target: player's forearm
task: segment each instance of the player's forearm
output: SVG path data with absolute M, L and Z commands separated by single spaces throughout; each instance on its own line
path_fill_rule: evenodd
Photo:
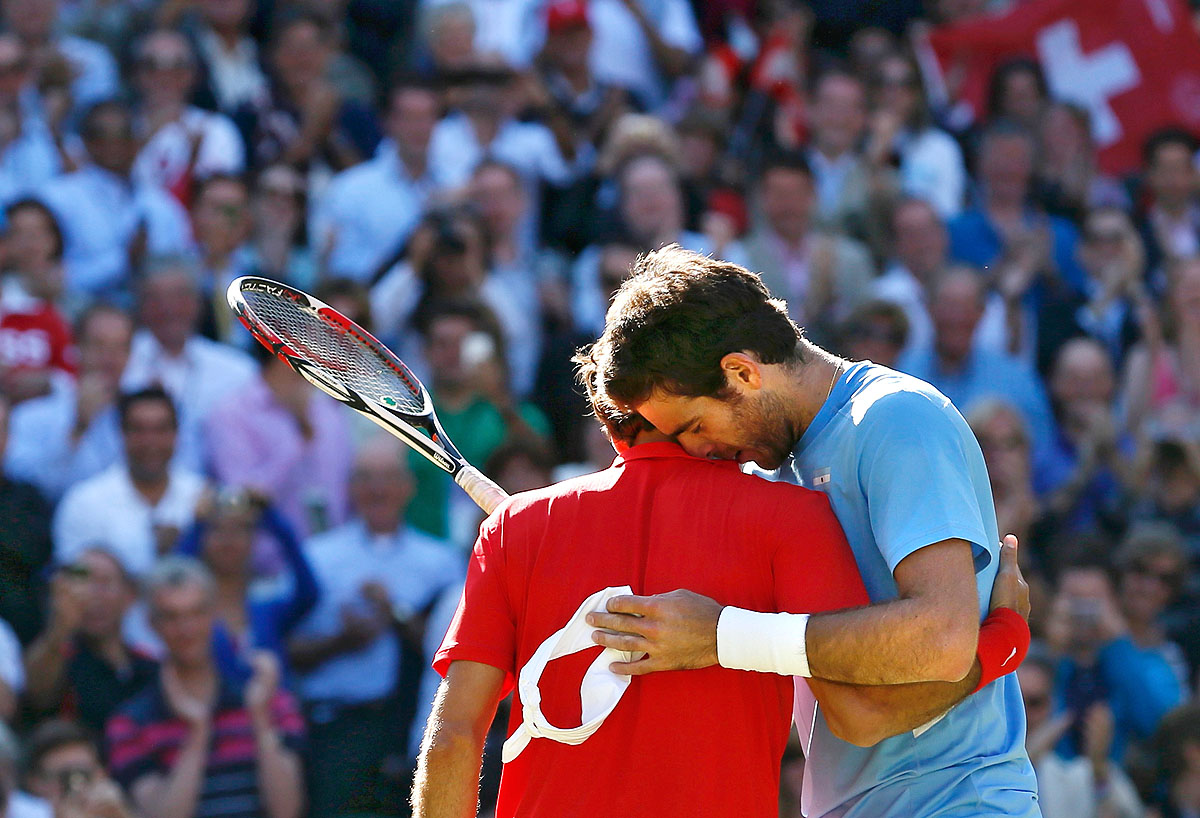
M 970 673 L 977 645 L 978 623 L 974 616 L 963 618 L 926 599 L 902 599 L 864 608 L 815 615 L 809 619 L 806 637 L 807 656 L 812 675 L 823 679 L 861 685 L 890 685 L 926 682 L 959 682 Z
M 472 818 L 476 813 L 478 802 L 478 785 L 484 739 L 468 727 L 440 722 L 435 715 L 430 720 L 418 762 L 411 802 L 414 818 Z
M 852 685 L 815 678 L 808 680 L 811 690 L 818 701 L 832 732 L 839 738 L 860 746 L 871 746 L 883 740 L 918 728 L 944 713 L 970 695 L 980 681 L 981 667 L 977 660 L 968 675 L 960 682 L 935 682 L 874 686 Z

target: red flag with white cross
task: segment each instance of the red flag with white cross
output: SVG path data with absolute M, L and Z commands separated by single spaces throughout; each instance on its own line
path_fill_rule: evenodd
M 1125 173 L 1139 166 L 1142 141 L 1157 128 L 1177 124 L 1200 134 L 1200 41 L 1183 0 L 1031 0 L 1000 16 L 988 16 L 934 29 L 929 35 L 922 65 L 934 97 L 947 86 L 957 86 L 956 99 L 981 116 L 985 106 L 988 82 L 995 67 L 1014 56 L 1035 57 L 1042 65 L 1053 98 L 1080 104 L 1089 111 L 1101 168 L 1110 173 Z

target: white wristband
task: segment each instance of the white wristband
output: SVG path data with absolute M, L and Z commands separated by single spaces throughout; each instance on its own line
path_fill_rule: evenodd
M 725 668 L 774 673 L 792 676 L 811 677 L 805 642 L 808 614 L 762 613 L 726 606 L 720 613 L 717 628 L 717 643 L 718 663 Z

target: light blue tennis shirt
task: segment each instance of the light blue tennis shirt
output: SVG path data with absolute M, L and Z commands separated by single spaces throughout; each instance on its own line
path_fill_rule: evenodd
M 923 381 L 869 362 L 853 364 L 840 378 L 793 452 L 793 457 L 773 477 L 825 492 L 847 536 L 872 602 L 897 598 L 893 569 L 908 555 L 925 546 L 955 537 L 973 543 L 981 620 L 986 613 L 998 564 L 999 539 L 992 497 L 982 453 L 967 423 L 946 397 Z M 1040 816 L 1033 768 L 1025 751 L 1025 714 L 1015 674 L 1008 674 L 965 700 L 923 732 L 902 734 L 865 749 L 834 738 L 802 679 L 797 682 L 796 720 L 807 760 L 802 801 L 804 815 L 856 818 L 922 818 L 926 816 Z

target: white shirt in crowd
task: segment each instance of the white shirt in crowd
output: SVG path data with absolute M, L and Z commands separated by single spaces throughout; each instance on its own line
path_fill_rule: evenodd
M 67 492 L 55 513 L 53 524 L 54 555 L 57 563 L 73 562 L 86 549 L 93 546 L 104 547 L 118 557 L 128 572 L 140 576 L 150 569 L 157 558 L 155 526 L 171 526 L 183 531 L 192 523 L 196 504 L 205 486 L 204 478 L 194 472 L 173 468 L 170 472 L 167 490 L 157 504 L 152 505 L 135 488 L 124 464 L 115 464 L 99 474 L 74 486 Z
M 5 471 L 14 477 L 32 483 L 48 498 L 55 502 L 72 485 L 97 474 L 123 458 L 123 445 L 115 406 L 108 407 L 94 417 L 86 430 L 76 439 L 71 435 L 76 421 L 77 391 L 74 382 L 65 382 L 46 395 L 21 403 L 12 409 L 8 444 L 5 454 Z
M 485 156 L 515 166 L 528 184 L 544 181 L 554 184 L 564 184 L 570 180 L 572 171 L 563 158 L 551 131 L 544 125 L 510 119 L 501 124 L 494 139 L 487 145 L 481 145 L 468 117 L 458 111 L 443 118 L 435 127 L 430 140 L 429 159 L 431 173 L 453 188 L 468 183 L 474 169 Z M 536 213 L 537 209 L 531 205 L 530 210 Z
M 950 219 L 962 210 L 967 183 L 967 175 L 960 147 L 954 139 L 938 128 L 930 127 L 916 134 L 902 133 L 897 140 L 900 157 L 899 180 L 904 193 L 923 199 L 931 204 L 943 219 Z
M 72 66 L 74 78 L 71 89 L 72 98 L 76 110 L 83 111 L 93 104 L 117 96 L 120 91 L 119 76 L 115 59 L 106 47 L 97 42 L 73 36 L 62 36 L 55 41 L 54 46 Z
M 42 190 L 42 198 L 58 217 L 65 239 L 64 267 L 68 288 L 98 295 L 126 286 L 129 262 L 128 249 L 141 224 L 146 230 L 146 251 L 148 255 L 175 255 L 187 253 L 192 245 L 190 222 L 182 206 L 164 190 L 156 186 L 132 183 L 94 165 L 89 165 L 77 171 L 51 180 Z
M 196 464 L 203 462 L 203 424 L 209 413 L 226 395 L 241 387 L 257 374 L 258 366 L 248 354 L 229 345 L 216 342 L 198 335 L 188 338 L 180 356 L 170 356 L 149 330 L 141 329 L 135 333 L 128 362 L 120 384 L 124 391 L 135 391 L 159 384 L 174 400 L 179 413 L 178 462 Z
M 239 174 L 245 169 L 245 151 L 243 141 L 236 127 L 227 116 L 188 106 L 179 118 L 159 128 L 141 148 L 133 167 L 133 175 L 139 182 L 169 189 L 187 173 L 194 149 L 196 157 L 192 170 L 193 178 L 200 179 L 216 174 Z
M 432 167 L 422 178 L 414 179 L 402 163 L 392 142 L 385 140 L 371 160 L 348 169 L 335 176 L 312 211 L 309 227 L 310 244 L 317 253 L 329 252 L 328 262 L 330 273 L 364 281 L 391 255 L 397 252 L 420 220 L 430 195 L 447 186 L 442 174 Z
M 250 37 L 242 37 L 232 49 L 227 49 L 215 32 L 207 28 L 196 38 L 203 61 L 208 68 L 210 81 L 220 110 L 230 112 L 243 105 L 257 106 L 265 102 L 269 94 L 267 79 L 262 70 L 256 45 Z
M 666 100 L 667 88 L 655 63 L 651 46 L 633 14 L 626 8 L 625 0 L 592 0 L 587 8 L 594 37 L 590 57 L 591 67 L 596 80 L 630 89 L 651 112 L 656 109 Z M 637 0 L 666 44 L 695 55 L 703 48 L 703 40 L 688 0 Z
M 366 582 L 382 582 L 394 604 L 418 613 L 431 605 L 449 586 L 462 582 L 466 570 L 463 558 L 447 543 L 405 526 L 393 535 L 372 536 L 362 521 L 357 519 L 314 537 L 304 547 L 323 592 L 316 607 L 296 628 L 295 635 L 328 636 L 340 631 L 342 608 L 366 606 L 360 590 Z M 379 700 L 390 693 L 396 681 L 400 657 L 399 639 L 389 631 L 358 652 L 337 656 L 299 678 L 298 689 L 303 700 L 355 704 Z
M 47 127 L 39 118 L 22 114 L 21 132 L 0 151 L 0 206 L 8 204 L 21 197 L 31 195 L 61 172 L 61 163 L 58 152 Z

